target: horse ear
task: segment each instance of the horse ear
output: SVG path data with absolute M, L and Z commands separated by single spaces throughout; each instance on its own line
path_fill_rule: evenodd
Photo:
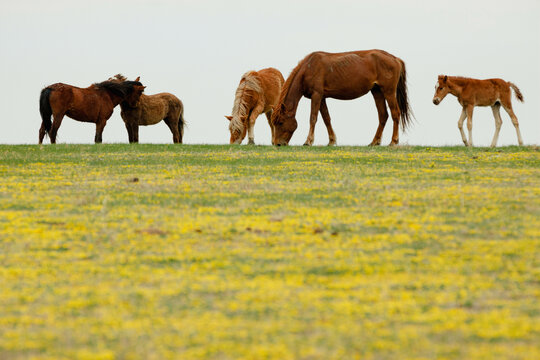
M 226 119 L 230 121 L 232 120 L 232 116 L 225 116 Z
M 442 81 L 447 82 L 448 76 L 445 75 L 444 78 L 444 80 Z
M 140 81 L 140 76 L 139 76 L 134 80 L 136 81 Z

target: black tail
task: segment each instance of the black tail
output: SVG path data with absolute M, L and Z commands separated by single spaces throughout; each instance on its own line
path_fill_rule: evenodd
M 43 126 L 47 133 L 49 132 L 52 126 L 51 118 L 52 114 L 52 111 L 49 100 L 50 94 L 53 90 L 50 88 L 44 88 L 41 92 L 39 103 L 40 108 L 40 112 Z
M 402 130 L 405 131 L 411 124 L 414 116 L 410 107 L 409 102 L 407 91 L 406 76 L 406 72 L 405 63 L 400 59 L 398 60 L 401 62 L 402 68 L 399 79 L 397 89 L 397 98 L 398 104 L 401 114 L 401 120 Z
M 184 112 L 183 103 L 180 110 L 180 113 L 178 125 L 178 126 L 180 138 L 180 143 L 182 143 L 183 142 L 184 128 L 186 124 L 185 121 L 184 116 Z

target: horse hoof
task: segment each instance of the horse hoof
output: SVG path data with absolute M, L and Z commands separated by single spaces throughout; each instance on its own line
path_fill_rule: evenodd
M 306 142 L 306 143 L 303 144 L 303 146 L 311 146 L 311 144 L 310 144 Z

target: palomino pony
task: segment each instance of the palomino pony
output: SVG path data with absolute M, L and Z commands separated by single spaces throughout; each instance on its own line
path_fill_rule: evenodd
M 267 68 L 259 71 L 248 71 L 243 75 L 237 88 L 232 112 L 232 116 L 224 116 L 230 121 L 229 128 L 231 134 L 230 141 L 231 144 L 240 144 L 245 137 L 247 131 L 249 144 L 254 144 L 254 127 L 256 119 L 261 113 L 265 113 L 269 123 L 273 136 L 273 128 L 271 124 L 271 115 L 274 107 L 277 103 L 284 81 L 281 72 L 274 68 Z
M 128 81 L 120 83 L 113 81 L 106 81 L 94 84 L 86 88 L 80 88 L 61 83 L 51 85 L 43 89 L 40 96 L 40 112 L 42 119 L 42 123 L 39 133 L 39 145 L 43 142 L 45 134 L 49 135 L 51 143 L 55 143 L 58 130 L 65 115 L 77 121 L 96 123 L 95 143 L 102 143 L 102 133 L 107 121 L 111 117 L 114 107 L 123 101 L 135 105 L 145 88 L 139 81 Z M 51 114 L 54 118 L 51 124 Z
M 516 130 L 519 146 L 523 145 L 522 137 L 520 133 L 518 120 L 512 109 L 510 87 L 514 90 L 516 98 L 523 103 L 524 100 L 523 95 L 515 84 L 499 79 L 494 79 L 480 80 L 468 78 L 439 75 L 435 88 L 435 94 L 433 100 L 434 105 L 438 105 L 445 97 L 449 93 L 457 97 L 458 101 L 462 106 L 462 112 L 458 122 L 458 127 L 460 131 L 463 141 L 466 146 L 472 146 L 472 120 L 473 110 L 475 106 L 491 106 L 495 121 L 496 128 L 491 147 L 495 147 L 497 143 L 502 121 L 500 114 L 500 110 L 501 104 L 509 115 Z M 466 117 L 469 136 L 468 142 L 463 127 L 463 123 Z
M 411 112 L 408 101 L 406 82 L 406 71 L 404 61 L 382 50 L 369 50 L 338 53 L 314 52 L 305 57 L 292 71 L 285 83 L 278 103 L 272 116 L 272 124 L 274 128 L 273 145 L 287 145 L 297 127 L 295 116 L 298 104 L 302 96 L 311 98 L 310 130 L 305 145 L 312 145 L 314 140 L 314 130 L 319 110 L 329 134 L 329 145 L 336 145 L 336 137 L 331 125 L 331 121 L 325 99 L 330 98 L 349 100 L 363 96 L 368 92 L 372 93 L 378 113 L 379 125 L 374 138 L 370 145 L 380 145 L 382 133 L 388 117 L 386 103 L 388 103 L 394 124 L 392 139 L 390 145 L 397 145 L 399 141 L 399 124 L 401 119 L 402 129 L 406 129 L 410 123 Z
M 158 93 L 160 94 L 148 95 L 142 94 L 136 104 L 132 104 L 128 102 L 123 102 L 120 104 L 121 108 L 121 116 L 125 124 L 127 130 L 130 143 L 138 143 L 138 132 L 139 126 L 153 125 L 159 123 L 162 119 L 172 132 L 174 143 L 182 143 L 183 132 L 185 123 L 183 115 L 184 111 L 183 103 L 175 96 L 169 93 Z M 118 74 L 108 80 L 123 82 L 127 79 L 122 75 Z M 136 81 L 140 80 L 139 76 Z

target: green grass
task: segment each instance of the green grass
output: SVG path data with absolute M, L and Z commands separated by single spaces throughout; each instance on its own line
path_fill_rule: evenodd
M 461 147 L 290 147 L 187 145 L 92 145 L 0 146 L 0 359 L 165 359 L 377 359 L 414 358 L 441 359 L 540 358 L 540 152 L 538 147 L 469 148 Z

